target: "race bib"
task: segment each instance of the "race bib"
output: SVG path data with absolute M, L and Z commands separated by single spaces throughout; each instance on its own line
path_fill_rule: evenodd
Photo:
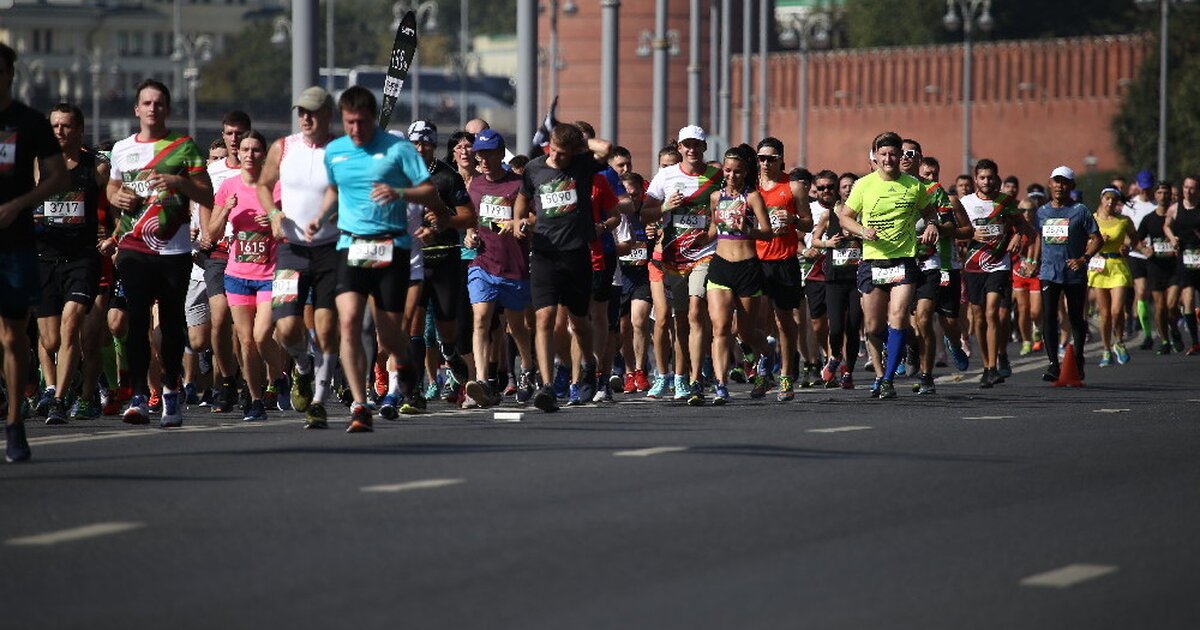
M 555 216 L 567 213 L 573 211 L 578 201 L 578 195 L 576 189 L 571 188 L 566 190 L 548 192 L 544 192 L 539 195 L 541 210 L 550 216 Z
M 299 289 L 298 285 L 300 272 L 296 270 L 276 270 L 272 283 L 272 306 L 282 306 L 287 304 L 296 302 L 298 298 Z
M 900 283 L 905 279 L 906 275 L 904 263 L 888 266 L 872 266 L 872 283 L 875 285 L 886 285 Z
M 847 247 L 839 247 L 832 250 L 832 259 L 834 266 L 845 266 L 859 263 L 862 259 L 862 248 L 859 246 L 851 246 Z
M 671 225 L 678 229 L 706 229 L 708 226 L 708 216 L 705 214 L 681 214 L 671 213 Z
M 620 257 L 619 261 L 630 263 L 646 262 L 649 257 L 649 249 L 645 246 L 636 246 L 627 255 Z
M 1107 259 L 1100 255 L 1096 255 L 1089 259 L 1087 269 L 1089 273 L 1100 273 L 1104 272 L 1106 265 L 1106 261 Z
M 348 251 L 347 264 L 351 266 L 367 268 L 382 268 L 391 264 L 395 242 L 390 238 L 379 240 L 360 238 L 353 238 Z
M 266 233 L 251 231 L 238 231 L 236 234 L 237 252 L 234 260 L 239 263 L 258 264 L 267 264 L 269 260 L 269 237 Z
M 769 208 L 769 216 L 770 226 L 773 231 L 781 228 L 784 226 L 787 219 L 787 210 L 784 208 Z
M 1152 239 L 1151 244 L 1153 252 L 1155 256 L 1175 256 L 1175 251 L 1170 242 L 1165 239 Z
M 1200 250 L 1194 249 L 1187 249 L 1182 252 L 1182 261 L 1185 268 L 1190 269 L 1200 269 Z
M 16 153 L 17 131 L 0 131 L 0 174 L 10 174 L 15 167 L 16 159 Z
M 1063 218 L 1051 218 L 1044 221 L 1042 229 L 1042 238 L 1044 243 L 1060 245 L 1067 243 L 1069 232 L 1069 219 Z
M 494 221 L 506 221 L 513 219 L 513 210 L 512 206 L 485 202 L 481 202 L 479 206 L 479 218 Z
M 940 272 L 940 277 L 939 286 L 946 287 L 950 285 L 950 272 L 944 270 Z
M 998 224 L 990 223 L 977 225 L 975 227 L 977 233 L 980 237 L 989 239 L 1001 236 L 1003 226 Z
M 142 179 L 135 179 L 125 183 L 127 184 L 125 185 L 132 190 L 138 196 L 147 200 L 153 193 L 148 180 Z
M 80 224 L 84 222 L 85 210 L 85 201 L 77 200 L 69 201 L 46 201 L 43 205 L 43 214 L 47 223 L 62 224 Z

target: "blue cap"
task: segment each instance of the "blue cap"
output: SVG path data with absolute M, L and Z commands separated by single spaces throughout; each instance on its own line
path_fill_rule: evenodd
M 1144 190 L 1148 190 L 1154 187 L 1155 181 L 1154 174 L 1148 170 L 1141 170 L 1136 177 L 1136 182 L 1139 187 Z
M 491 129 L 484 129 L 478 133 L 472 147 L 473 151 L 479 151 L 499 149 L 505 149 L 505 143 L 503 137 L 498 133 Z

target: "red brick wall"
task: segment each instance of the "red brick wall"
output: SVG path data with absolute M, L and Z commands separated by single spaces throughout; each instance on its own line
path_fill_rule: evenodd
M 1084 156 L 1095 156 L 1097 170 L 1123 168 L 1114 146 L 1110 122 L 1146 54 L 1147 41 L 1137 36 L 976 44 L 974 51 L 972 156 L 976 159 L 989 157 L 997 161 L 1004 175 L 1015 174 L 1025 183 L 1046 180 L 1053 167 L 1064 163 L 1079 172 L 1086 171 Z M 808 168 L 864 172 L 869 144 L 875 134 L 889 129 L 920 140 L 926 153 L 941 160 L 943 182 L 952 181 L 962 168 L 962 46 L 927 47 L 814 53 L 809 56 Z M 770 132 L 793 148 L 799 142 L 798 87 L 799 61 L 795 53 L 774 55 L 769 64 Z M 740 61 L 733 59 L 733 112 L 740 108 Z M 732 128 L 734 141 L 743 141 L 736 116 Z

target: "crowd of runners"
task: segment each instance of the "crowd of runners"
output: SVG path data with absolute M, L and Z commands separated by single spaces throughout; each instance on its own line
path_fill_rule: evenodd
M 915 396 L 934 395 L 936 369 L 983 367 L 978 386 L 991 389 L 1012 376 L 1008 348 L 1047 355 L 1046 380 L 1056 381 L 1068 342 L 1083 371 L 1089 307 L 1099 314 L 1100 367 L 1129 363 L 1128 338 L 1157 353 L 1198 353 L 1196 288 L 1200 286 L 1200 223 L 1196 178 L 1186 177 L 1178 190 L 1146 172 L 1104 188 L 1095 211 L 1082 204 L 1072 169 L 1061 166 L 1024 190 L 992 160 L 981 159 L 948 190 L 940 185 L 939 163 L 914 140 L 887 131 L 871 139 L 863 174 L 786 168 L 785 145 L 772 136 L 710 156 L 704 129 L 687 125 L 658 154 L 658 163 L 635 168 L 629 150 L 602 140 L 586 122 L 549 125 L 536 155 L 514 155 L 502 136 L 477 119 L 448 135 L 423 119 L 398 132 L 377 128 L 377 103 L 369 90 L 351 86 L 336 101 L 320 87 L 307 88 L 293 106 L 300 132 L 276 140 L 262 136 L 244 111 L 225 115 L 220 137 L 207 144 L 170 130 L 171 94 L 164 84 L 146 79 L 136 89 L 137 132 L 108 146 L 83 146 L 85 116 L 70 102 L 40 113 L 12 99 L 15 52 L 0 43 L 0 315 L 8 460 L 30 458 L 23 420 L 65 425 L 117 414 L 128 424 L 180 427 L 188 413 L 236 414 L 251 423 L 281 409 L 301 412 L 307 429 L 328 428 L 330 416 L 346 416 L 348 433 L 372 431 L 373 418 L 425 413 L 434 404 L 470 408 L 529 405 L 546 412 L 634 395 L 701 406 L 731 402 L 730 382 L 746 384 L 744 396 L 790 402 L 799 386 L 852 389 L 860 360 L 870 371 L 869 396 L 894 399 L 900 377 L 908 377 Z

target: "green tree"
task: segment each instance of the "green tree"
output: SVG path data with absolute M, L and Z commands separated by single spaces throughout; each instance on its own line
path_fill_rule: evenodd
M 213 59 L 201 72 L 202 81 L 198 89 L 197 98 L 199 102 L 260 102 L 268 104 L 282 104 L 285 109 L 290 98 L 290 55 L 284 53 L 270 42 L 273 31 L 272 25 L 268 22 L 257 22 L 251 24 L 239 34 L 226 42 L 224 53 Z
M 1200 144 L 1200 62 L 1195 53 L 1200 47 L 1200 11 L 1176 11 L 1171 19 L 1168 55 L 1169 80 L 1168 95 L 1167 176 L 1177 181 L 1181 176 L 1200 173 L 1200 156 L 1192 148 Z M 1156 33 L 1149 45 L 1153 48 L 1127 93 L 1120 110 L 1111 123 L 1116 147 L 1130 170 L 1157 169 L 1157 156 L 1159 109 L 1159 39 Z

